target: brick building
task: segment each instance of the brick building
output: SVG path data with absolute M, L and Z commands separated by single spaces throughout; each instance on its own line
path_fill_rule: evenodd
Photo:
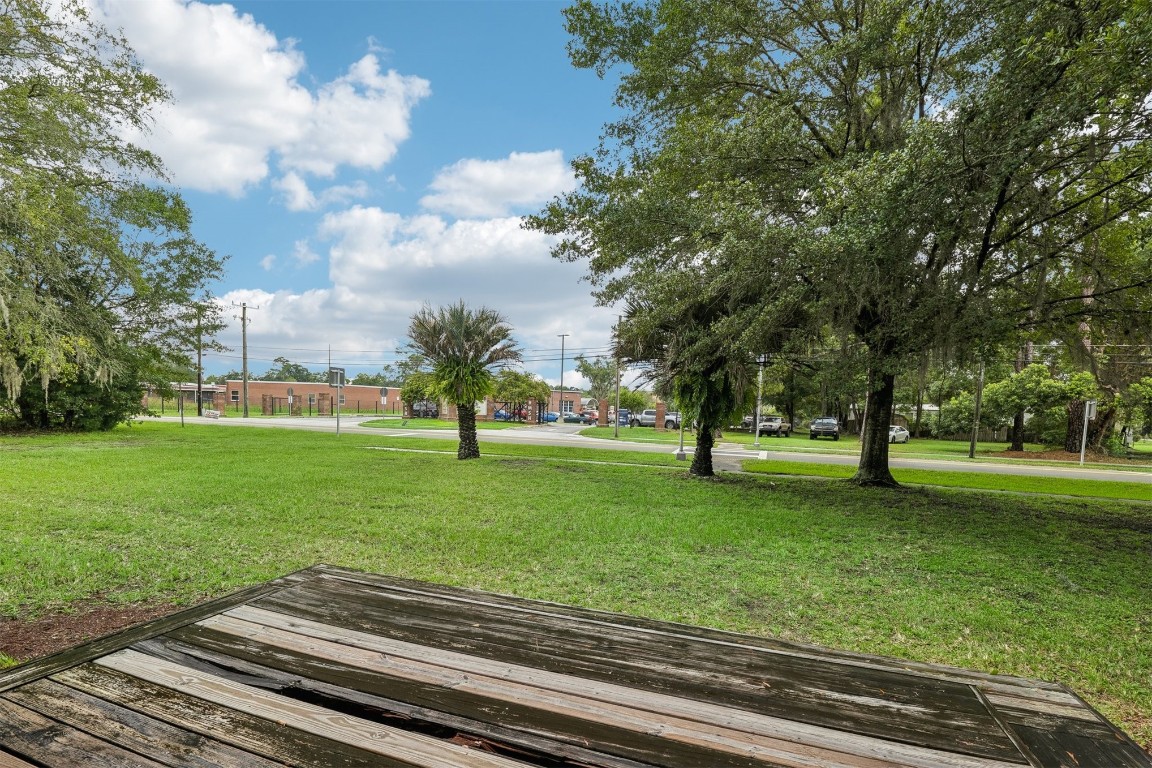
M 336 389 L 319 382 L 285 382 L 248 380 L 248 403 L 250 412 L 289 415 L 288 390 L 292 389 L 291 413 L 301 415 L 331 415 L 331 398 L 336 396 Z M 399 388 L 347 384 L 342 390 L 342 413 L 404 415 L 405 411 Z M 233 413 L 243 412 L 243 381 L 229 380 L 220 385 L 204 385 L 205 407 Z M 595 402 L 579 391 L 565 388 L 561 402 L 560 390 L 553 389 L 545 410 L 563 412 L 598 408 Z M 501 405 L 489 397 L 487 402 L 477 404 L 477 417 L 482 420 L 489 419 Z M 173 385 L 180 390 L 188 403 L 195 404 L 195 385 Z M 442 418 L 456 419 L 455 404 L 441 403 L 440 414 Z
M 292 390 L 292 412 L 302 415 L 328 415 L 332 413 L 331 402 L 338 391 L 324 382 L 296 382 L 256 381 L 250 379 L 248 383 L 248 403 L 250 413 L 289 414 L 288 389 Z M 401 414 L 403 410 L 399 388 L 348 384 L 341 389 L 341 409 L 343 413 L 358 413 Z M 217 395 L 217 405 L 221 410 L 242 411 L 243 384 L 242 380 L 228 380 L 221 386 L 224 390 L 222 396 Z

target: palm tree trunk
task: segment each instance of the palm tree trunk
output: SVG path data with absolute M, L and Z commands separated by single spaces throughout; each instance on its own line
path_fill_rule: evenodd
M 690 474 L 702 477 L 714 477 L 714 472 L 712 458 L 712 450 L 714 443 L 713 425 L 700 424 L 697 430 L 696 448 L 690 468 Z
M 475 407 L 474 403 L 457 403 L 458 431 L 459 435 L 458 460 L 479 458 L 480 454 L 477 435 Z

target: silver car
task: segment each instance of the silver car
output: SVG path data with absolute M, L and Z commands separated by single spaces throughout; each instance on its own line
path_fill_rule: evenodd
M 910 436 L 910 432 L 904 427 L 897 425 L 890 425 L 888 443 L 908 443 Z

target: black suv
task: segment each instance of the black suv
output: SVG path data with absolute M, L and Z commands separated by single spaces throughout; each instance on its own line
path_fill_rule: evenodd
M 814 440 L 818 437 L 830 437 L 834 440 L 838 440 L 840 435 L 840 427 L 837 420 L 831 417 L 821 417 L 811 422 L 809 433 L 809 437 Z

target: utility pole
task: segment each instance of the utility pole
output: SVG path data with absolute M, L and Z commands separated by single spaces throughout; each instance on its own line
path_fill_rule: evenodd
M 619 340 L 619 326 L 622 321 L 622 316 L 618 315 L 618 320 L 616 332 L 617 338 L 615 362 L 615 397 L 614 426 L 614 437 L 619 439 L 620 401 L 620 380 L 621 376 L 620 371 Z
M 557 334 L 561 339 L 561 356 L 560 379 L 560 385 L 559 406 L 560 418 L 563 419 L 564 406 L 564 386 L 563 382 L 564 364 L 565 356 L 564 352 L 565 346 L 565 339 L 569 334 Z
M 247 312 L 249 308 L 247 304 L 243 302 L 239 305 L 241 309 L 241 314 L 240 318 L 242 326 L 242 384 L 243 418 L 249 418 L 248 385 L 249 377 L 247 347 L 247 327 L 248 323 Z M 258 305 L 250 308 L 253 309 L 259 309 Z
M 974 419 L 973 428 L 968 457 L 975 458 L 976 448 L 979 431 L 981 403 L 984 384 L 985 370 L 985 365 L 982 359 L 974 404 Z
M 762 397 L 764 355 L 758 356 L 758 367 L 757 390 L 755 413 L 755 433 L 754 446 L 758 448 L 760 444 L 761 399 Z
M 203 343 L 202 320 L 204 307 L 197 305 L 196 310 L 197 365 L 196 398 L 196 414 L 199 418 L 203 416 L 203 370 L 202 363 Z

